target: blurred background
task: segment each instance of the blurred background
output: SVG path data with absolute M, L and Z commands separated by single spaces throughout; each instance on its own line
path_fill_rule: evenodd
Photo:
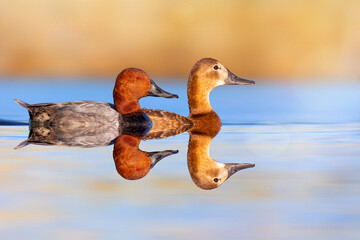
M 47 76 L 75 77 L 82 76 L 114 76 L 124 68 L 132 66 L 142 68 L 153 76 L 187 76 L 193 64 L 200 58 L 211 57 L 218 59 L 230 69 L 243 77 L 268 79 L 309 81 L 315 79 L 350 81 L 358 80 L 360 76 L 360 28 L 360 0 L 315 0 L 311 1 L 295 0 L 259 0 L 247 1 L 227 0 L 223 1 L 205 0 L 189 0 L 179 1 L 157 0 L 148 1 L 138 0 L 59 0 L 0 0 L 0 76 Z
M 147 0 L 0 0 L 0 236 L 5 239 L 88 239 L 169 239 L 280 239 L 301 240 L 305 239 L 360 240 L 360 93 L 360 0 Z M 29 103 L 60 102 L 83 100 L 113 102 L 112 93 L 115 78 L 122 69 L 129 67 L 143 68 L 165 90 L 179 95 L 179 99 L 147 98 L 141 99 L 141 107 L 161 109 L 187 116 L 189 112 L 187 101 L 187 78 L 194 63 L 204 57 L 216 58 L 238 76 L 255 80 L 257 85 L 219 87 L 211 92 L 211 105 L 221 118 L 223 127 L 210 146 L 210 155 L 219 162 L 247 162 L 256 164 L 255 168 L 242 171 L 213 191 L 204 191 L 193 184 L 187 168 L 187 147 L 189 134 L 185 133 L 169 138 L 153 141 L 142 141 L 139 148 L 144 151 L 178 149 L 179 153 L 160 162 L 145 178 L 138 181 L 126 181 L 117 174 L 112 157 L 113 146 L 86 149 L 31 145 L 17 151 L 13 148 L 29 137 L 28 112 L 14 102 L 14 97 Z

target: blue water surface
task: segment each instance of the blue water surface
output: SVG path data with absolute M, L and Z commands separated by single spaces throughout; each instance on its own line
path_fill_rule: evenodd
M 221 86 L 212 91 L 210 96 L 211 104 L 224 123 L 303 123 L 315 122 L 324 123 L 356 122 L 360 121 L 360 83 L 328 83 L 324 82 L 306 83 L 269 83 L 257 82 L 257 85 L 241 86 Z M 0 97 L 0 119 L 27 120 L 25 109 L 17 108 L 13 99 L 17 98 L 31 104 L 46 102 L 60 102 L 86 100 L 113 102 L 112 91 L 114 85 L 113 81 L 95 81 L 86 81 L 79 79 L 68 79 L 64 82 L 59 79 L 29 81 L 22 81 L 18 79 L 4 79 L 1 84 L 2 93 Z M 179 95 L 179 99 L 167 99 L 155 97 L 149 97 L 141 99 L 141 107 L 161 109 L 187 116 L 188 112 L 187 101 L 186 80 L 174 82 L 167 82 L 165 78 L 157 82 L 163 89 Z
M 192 181 L 187 168 L 187 155 L 188 133 L 158 140 L 141 141 L 140 148 L 145 151 L 156 151 L 168 149 L 178 149 L 179 153 L 162 160 L 142 179 L 133 182 L 121 178 L 116 171 L 112 157 L 113 146 L 84 149 L 65 147 L 31 145 L 19 150 L 12 149 L 28 137 L 28 126 L 0 126 L 0 232 L 3 239 L 70 239 L 296 239 L 355 239 L 360 239 L 360 160 L 360 83 L 342 83 L 310 82 L 306 84 L 282 83 L 268 83 L 258 81 L 254 86 L 221 86 L 211 93 L 211 104 L 223 121 L 221 132 L 213 139 L 210 149 L 210 156 L 220 162 L 247 162 L 257 164 L 254 168 L 243 170 L 233 176 L 217 189 L 209 191 L 198 188 Z M 98 81 L 94 79 L 46 79 L 38 80 L 4 79 L 0 84 L 2 92 L 0 96 L 0 122 L 27 122 L 28 115 L 26 110 L 14 102 L 14 98 L 30 103 L 88 100 L 112 102 L 113 81 Z M 165 90 L 179 95 L 180 99 L 169 99 L 150 97 L 141 100 L 141 107 L 161 109 L 188 116 L 186 81 L 172 82 L 162 79 L 156 83 Z

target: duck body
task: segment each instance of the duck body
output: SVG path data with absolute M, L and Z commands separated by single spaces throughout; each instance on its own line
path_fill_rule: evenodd
M 118 129 L 120 125 L 121 114 L 116 111 L 113 104 L 103 102 L 87 101 L 77 101 L 69 102 L 51 103 L 29 104 L 19 100 L 14 100 L 19 104 L 24 107 L 29 111 L 30 121 L 31 125 L 39 124 L 41 123 L 49 125 L 74 126 L 74 128 L 92 126 L 96 127 L 105 126 L 113 126 L 113 128 Z
M 151 120 L 144 112 L 140 111 L 127 114 L 121 114 L 117 112 L 113 104 L 103 102 L 87 101 L 80 101 L 57 103 L 51 103 L 35 104 L 31 105 L 19 100 L 14 100 L 18 103 L 28 109 L 30 117 L 30 127 L 43 126 L 56 126 L 64 129 L 68 132 L 72 130 L 82 132 L 82 129 L 86 129 L 86 131 L 93 132 L 103 129 L 111 130 L 114 132 L 129 131 L 133 127 L 139 126 L 140 127 L 151 128 L 152 123 Z
M 176 135 L 185 132 L 193 126 L 193 122 L 185 117 L 178 114 L 160 110 L 144 108 L 137 112 L 126 114 L 121 114 L 116 110 L 114 105 L 110 103 L 90 101 L 79 101 L 56 103 L 29 104 L 19 100 L 14 100 L 20 105 L 28 109 L 30 118 L 30 128 L 42 127 L 54 129 L 58 136 L 62 136 L 61 132 L 66 132 L 66 135 L 73 134 L 81 136 L 89 136 L 89 134 L 100 136 L 110 135 L 116 138 L 118 133 L 133 132 L 137 135 L 142 136 L 144 140 L 163 138 Z M 74 137 L 69 137 L 73 142 Z
M 206 135 L 211 137 L 215 137 L 217 135 L 220 130 L 222 125 L 220 117 L 217 115 L 215 111 L 210 111 L 210 112 L 202 114 L 193 114 L 188 117 L 193 123 L 193 126 L 190 130 L 191 133 L 201 135 Z
M 143 140 L 156 139 L 161 138 L 165 138 L 171 136 L 177 135 L 186 131 L 192 128 L 194 124 L 191 120 L 181 115 L 162 110 L 150 109 L 142 108 L 143 112 L 149 117 L 151 122 L 152 122 L 152 126 L 149 132 L 143 138 Z

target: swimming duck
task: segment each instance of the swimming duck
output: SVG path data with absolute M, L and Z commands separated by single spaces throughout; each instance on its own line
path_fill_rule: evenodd
M 109 127 L 117 130 L 125 124 L 142 124 L 151 125 L 151 120 L 142 110 L 138 102 L 140 98 L 147 96 L 152 96 L 170 98 L 178 98 L 178 96 L 165 91 L 158 87 L 143 70 L 135 68 L 127 68 L 120 73 L 117 77 L 113 92 L 114 101 L 114 105 L 110 103 L 90 101 L 80 101 L 56 103 L 44 103 L 31 105 L 16 99 L 14 100 L 29 111 L 30 119 L 31 123 L 44 123 L 52 125 L 70 126 L 75 129 L 83 127 L 87 128 L 90 125 L 94 127 Z
M 202 132 L 214 137 L 220 129 L 221 125 L 221 120 L 212 108 L 210 103 L 209 96 L 210 92 L 215 88 L 222 85 L 246 85 L 255 84 L 255 81 L 240 78 L 234 74 L 218 61 L 218 60 L 210 58 L 204 58 L 195 63 L 190 73 L 188 81 L 187 90 L 189 111 L 190 113 L 188 117 L 184 117 L 180 115 L 158 110 L 155 111 L 143 109 L 146 114 L 152 119 L 159 117 L 159 120 L 153 122 L 161 122 L 160 128 L 155 125 L 150 131 L 150 134 L 157 129 L 161 129 L 161 127 L 172 125 L 176 125 L 178 130 L 181 124 L 185 130 L 201 133 Z
M 165 157 L 178 153 L 178 150 L 170 150 L 151 152 L 147 152 L 139 150 L 139 145 L 142 138 L 134 136 L 123 134 L 125 135 L 118 136 L 115 141 L 114 146 L 113 156 L 116 168 L 119 174 L 124 178 L 130 180 L 136 180 L 142 178 L 147 175 L 150 170 L 155 166 L 155 164 Z
M 232 175 L 240 170 L 253 167 L 255 166 L 255 164 L 245 163 L 221 163 L 214 160 L 209 154 L 209 150 L 213 137 L 209 135 L 205 134 L 198 134 L 190 131 L 190 137 L 188 147 L 188 152 L 187 156 L 188 164 L 188 168 L 192 179 L 195 184 L 200 188 L 207 190 L 213 189 L 218 187 L 226 181 Z

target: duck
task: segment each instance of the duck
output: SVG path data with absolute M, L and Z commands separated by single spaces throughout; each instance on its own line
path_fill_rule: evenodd
M 66 129 L 67 132 L 72 129 L 78 131 L 85 129 L 88 131 L 98 128 L 108 128 L 113 129 L 115 133 L 119 128 L 128 127 L 128 125 L 138 126 L 145 125 L 150 129 L 152 124 L 151 120 L 141 108 L 139 102 L 142 97 L 151 96 L 169 98 L 178 98 L 178 95 L 170 93 L 160 88 L 149 76 L 145 71 L 137 68 L 127 68 L 120 72 L 116 79 L 115 85 L 113 90 L 114 104 L 104 102 L 88 101 L 80 101 L 52 103 L 29 104 L 20 100 L 14 99 L 19 105 L 25 108 L 29 111 L 30 121 L 31 126 L 46 125 L 59 125 Z
M 138 136 L 124 134 L 117 137 L 114 144 L 113 157 L 115 163 L 116 169 L 119 175 L 128 180 L 137 180 L 142 178 L 146 176 L 153 167 L 162 159 L 168 156 L 178 153 L 178 150 L 169 150 L 150 152 L 146 152 L 139 149 L 139 145 L 142 138 Z
M 220 118 L 211 106 L 209 98 L 210 92 L 215 88 L 222 85 L 250 85 L 255 84 L 255 81 L 245 79 L 239 77 L 234 74 L 219 61 L 212 58 L 204 58 L 197 61 L 192 68 L 188 79 L 187 90 L 189 113 L 187 117 L 161 110 L 143 109 L 146 114 L 152 119 L 160 118 L 161 119 L 153 122 L 161 122 L 158 127 L 155 123 L 150 132 L 154 132 L 166 126 L 177 125 L 175 129 L 180 130 L 182 125 L 182 131 L 203 132 L 212 136 L 216 136 L 222 125 Z

